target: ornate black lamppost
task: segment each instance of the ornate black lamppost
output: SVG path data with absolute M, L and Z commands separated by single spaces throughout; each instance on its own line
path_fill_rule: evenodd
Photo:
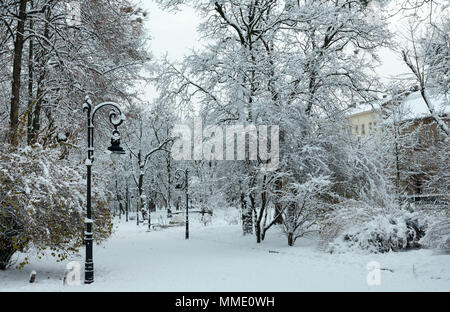
M 189 210 L 188 183 L 189 182 L 188 177 L 188 169 L 182 170 L 183 169 L 179 169 L 175 172 L 174 176 L 176 183 L 177 181 L 176 188 L 176 189 L 183 190 L 185 191 L 186 201 L 186 229 L 185 236 L 186 240 L 189 239 Z M 182 175 L 184 172 L 184 180 L 182 176 Z
M 87 120 L 88 130 L 87 134 L 88 146 L 88 158 L 86 159 L 87 173 L 87 207 L 85 223 L 86 222 L 85 242 L 86 248 L 85 273 L 85 284 L 93 283 L 94 279 L 93 250 L 93 230 L 92 226 L 93 222 L 92 218 L 91 195 L 91 186 L 92 164 L 94 160 L 94 127 L 93 122 L 95 115 L 99 109 L 100 109 L 109 105 L 112 109 L 109 114 L 109 118 L 110 122 L 114 127 L 111 140 L 111 145 L 108 149 L 111 153 L 111 158 L 113 162 L 117 161 L 119 156 L 126 153 L 120 145 L 120 134 L 117 129 L 123 122 L 125 118 L 118 104 L 111 102 L 104 102 L 98 105 L 93 108 L 92 103 L 89 97 L 87 97 L 83 106 L 84 113 L 87 113 Z

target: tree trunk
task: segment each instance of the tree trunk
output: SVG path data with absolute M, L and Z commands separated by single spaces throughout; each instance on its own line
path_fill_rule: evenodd
M 148 206 L 148 229 L 151 230 L 151 214 L 153 203 L 149 200 L 147 204 Z
M 6 241 L 4 239 L 0 240 L 0 270 L 5 270 L 8 266 L 12 257 L 15 252 L 15 251 L 10 241 Z
M 34 70 L 34 50 L 33 52 L 34 44 L 32 37 L 29 42 L 29 48 L 28 71 L 28 97 L 27 120 L 27 144 L 31 146 L 32 140 L 32 123 L 33 117 L 32 113 L 33 109 L 33 100 Z M 32 31 L 33 28 L 33 22 L 34 21 L 30 20 L 30 24 L 29 26 Z
M 256 239 L 257 243 L 261 243 L 261 226 L 259 222 L 258 221 L 255 225 L 255 229 Z
M 399 131 L 397 125 L 394 123 L 395 147 L 396 167 L 396 184 L 397 198 L 399 206 L 401 206 L 401 196 L 402 192 L 401 189 L 402 187 L 401 182 L 400 161 L 399 157 L 400 155 L 398 140 L 399 140 Z
M 295 241 L 294 234 L 290 232 L 287 235 L 288 241 L 288 245 L 290 246 L 294 246 Z
M 253 233 L 253 218 L 251 209 L 247 205 L 247 203 L 245 199 L 245 194 L 241 193 L 241 203 L 242 219 L 243 235 L 252 235 Z
M 122 202 L 122 198 L 119 192 L 118 187 L 118 181 L 116 171 L 114 168 L 115 178 L 115 183 L 116 195 L 116 199 L 119 205 L 119 219 L 121 219 L 121 217 L 124 212 L 123 204 Z
M 143 190 L 144 184 L 144 166 L 142 157 L 142 153 L 143 152 L 139 151 L 138 156 L 138 161 L 140 173 L 139 171 L 138 185 L 139 203 L 139 208 L 138 208 L 141 212 L 143 217 L 142 221 L 144 221 L 146 217 L 146 213 L 143 196 L 144 192 L 144 188 Z
M 282 224 L 283 222 L 282 209 L 283 209 L 281 204 L 276 202 L 275 205 L 275 220 L 274 224 Z M 283 186 L 281 180 L 279 180 L 275 183 L 275 187 L 276 191 L 281 191 Z
M 127 181 L 126 188 L 126 199 L 125 206 L 126 222 L 130 221 L 129 220 L 129 205 L 130 201 L 129 196 L 129 190 L 128 183 Z
M 167 183 L 167 216 L 168 218 L 172 217 L 171 210 L 171 161 L 169 156 L 166 160 L 167 166 L 167 174 L 168 179 Z
M 39 76 L 37 84 L 37 88 L 38 88 L 37 92 L 36 101 L 33 118 L 32 125 L 31 133 L 32 137 L 32 143 L 36 143 L 39 133 L 41 126 L 40 117 L 43 104 L 43 98 L 45 91 L 43 87 L 44 82 L 47 74 L 46 65 L 46 55 L 47 51 L 45 49 L 46 45 L 45 42 L 42 48 L 41 52 L 39 54 Z M 44 28 L 44 32 L 43 37 L 49 40 L 49 30 L 48 23 L 46 23 Z M 48 13 L 45 14 L 47 15 L 46 19 L 48 19 Z
M 256 223 L 259 233 L 259 235 L 257 235 L 257 242 L 260 241 L 264 240 L 266 231 L 267 231 L 270 226 L 266 227 L 267 210 L 266 212 L 267 205 L 267 198 L 265 189 L 266 187 L 266 177 L 264 177 L 264 190 L 261 194 L 261 207 L 259 215 L 257 220 Z M 265 216 L 264 221 L 262 224 L 263 216 Z
M 19 13 L 19 17 L 14 45 L 13 75 L 11 95 L 10 112 L 10 127 L 9 140 L 11 144 L 17 144 L 15 138 L 19 119 L 20 97 L 21 79 L 22 61 L 24 42 L 24 32 L 25 28 L 27 0 L 20 0 Z

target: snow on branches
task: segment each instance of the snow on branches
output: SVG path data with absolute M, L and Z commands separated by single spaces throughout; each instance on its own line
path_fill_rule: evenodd
M 83 237 L 85 210 L 85 181 L 79 171 L 66 162 L 58 160 L 58 154 L 56 150 L 44 149 L 39 145 L 14 151 L 3 144 L 0 153 L 0 269 L 4 269 L 9 263 L 13 254 L 17 251 L 26 251 L 29 247 L 33 247 L 40 253 L 47 249 L 51 249 L 51 255 L 62 261 L 72 252 L 76 252 L 83 242 Z M 105 202 L 104 194 L 98 192 L 93 194 L 93 200 L 95 205 L 94 214 L 95 239 L 101 240 L 109 236 L 112 228 L 110 214 Z

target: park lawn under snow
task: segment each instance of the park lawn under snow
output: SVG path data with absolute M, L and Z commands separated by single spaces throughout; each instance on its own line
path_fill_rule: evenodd
M 11 269 L 0 273 L 0 291 L 208 291 L 450 291 L 450 255 L 438 255 L 429 250 L 417 250 L 404 252 L 381 254 L 348 253 L 342 254 L 329 254 L 317 249 L 316 239 L 312 238 L 298 240 L 295 247 L 288 247 L 285 238 L 274 228 L 262 244 L 257 245 L 252 237 L 242 237 L 240 225 L 212 225 L 206 226 L 196 223 L 191 226 L 191 240 L 184 240 L 184 227 L 180 227 L 148 232 L 145 226 L 137 226 L 132 220 L 128 223 L 116 221 L 116 229 L 112 237 L 100 246 L 94 245 L 95 283 L 90 285 L 63 286 L 62 278 L 65 267 L 69 260 L 64 263 L 56 263 L 53 258 L 31 259 L 31 263 L 21 270 Z M 366 279 L 368 273 L 367 262 L 376 261 L 381 264 L 381 286 L 368 286 Z M 32 270 L 37 272 L 36 282 L 32 285 L 27 281 Z M 84 252 L 70 260 L 83 262 Z

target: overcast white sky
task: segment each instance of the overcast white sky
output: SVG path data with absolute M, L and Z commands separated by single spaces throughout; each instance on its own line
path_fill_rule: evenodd
M 200 20 L 192 9 L 186 6 L 181 12 L 170 13 L 162 10 L 151 0 L 142 1 L 144 8 L 148 10 L 149 16 L 147 26 L 152 38 L 151 43 L 152 52 L 157 58 L 167 53 L 171 59 L 181 59 L 183 55 L 188 54 L 191 48 L 198 46 L 199 38 L 196 29 L 200 22 Z
M 191 8 L 185 7 L 181 11 L 173 13 L 163 11 L 151 0 L 141 0 L 142 4 L 149 14 L 147 26 L 152 38 L 151 43 L 151 49 L 154 56 L 158 58 L 167 53 L 169 58 L 173 60 L 179 60 L 189 53 L 192 48 L 200 46 L 200 38 L 197 32 L 197 28 L 200 22 L 200 18 L 196 14 Z M 383 63 L 378 69 L 379 75 L 386 79 L 409 71 L 397 55 L 388 49 L 382 49 L 379 54 L 380 58 Z M 145 92 L 148 99 L 155 97 L 155 91 L 152 87 L 147 86 Z M 405 22 L 403 19 L 400 24 Z

